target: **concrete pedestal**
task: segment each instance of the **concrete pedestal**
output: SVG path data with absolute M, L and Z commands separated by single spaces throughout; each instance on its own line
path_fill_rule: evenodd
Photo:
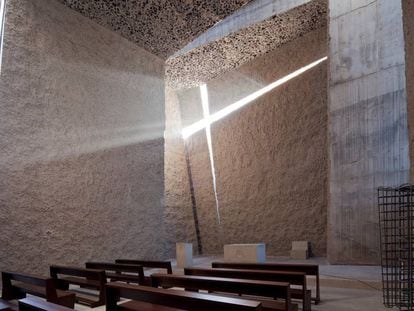
M 266 259 L 266 248 L 264 243 L 259 243 L 257 244 L 234 244 L 224 245 L 224 260 L 227 262 L 237 262 L 258 263 L 264 263 Z
M 193 251 L 192 244 L 190 243 L 176 243 L 176 253 L 177 267 L 180 268 L 191 267 L 193 264 Z
M 310 242 L 306 241 L 293 241 L 292 244 L 292 248 L 290 253 L 290 257 L 293 259 L 308 259 L 310 256 Z

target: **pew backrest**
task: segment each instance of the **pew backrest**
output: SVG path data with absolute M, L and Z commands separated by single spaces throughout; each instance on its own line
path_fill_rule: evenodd
M 309 276 L 315 276 L 316 280 L 316 296 L 312 298 L 316 303 L 320 302 L 320 284 L 319 265 L 315 264 L 284 263 L 256 263 L 218 262 L 212 262 L 212 268 L 244 269 L 256 270 L 273 271 L 275 270 L 280 271 L 303 272 Z
M 75 301 L 75 294 L 71 292 L 58 290 L 56 280 L 50 277 L 46 277 L 37 275 L 5 271 L 2 274 L 2 298 L 5 300 L 14 300 L 24 298 L 29 294 L 44 298 L 48 301 L 57 304 L 73 308 Z
M 78 267 L 61 266 L 57 265 L 53 265 L 51 266 L 50 267 L 50 273 L 51 277 L 58 279 L 59 279 L 59 275 L 75 276 L 77 277 L 86 278 L 92 280 L 100 280 L 105 279 L 105 271 L 101 269 L 90 269 Z
M 303 304 L 303 310 L 307 311 L 311 309 L 311 294 L 309 290 L 307 290 L 306 279 L 306 274 L 302 272 L 276 271 L 250 270 L 238 269 L 206 268 L 184 268 L 184 275 L 207 276 L 225 278 L 232 278 L 245 279 L 269 281 L 285 282 L 302 287 L 298 290 L 292 289 L 291 296 L 302 300 Z
M 144 270 L 141 265 L 129 264 L 106 263 L 104 262 L 87 262 L 84 266 L 88 269 L 94 269 L 105 270 L 106 276 L 112 280 L 122 281 L 141 284 L 145 282 Z
M 18 303 L 19 311 L 74 311 L 73 309 L 63 306 L 62 306 L 49 302 L 33 297 L 28 297 L 18 301 Z
M 77 301 L 88 305 L 92 307 L 102 306 L 105 302 L 105 295 L 104 286 L 106 283 L 106 275 L 104 270 L 96 269 L 90 269 L 78 267 L 60 266 L 56 265 L 52 265 L 50 268 L 50 275 L 56 280 L 58 288 L 64 289 L 68 289 L 70 284 L 77 285 L 83 287 L 96 289 L 99 293 L 98 300 L 94 299 L 95 297 L 90 296 L 86 295 L 77 295 Z
M 177 287 L 192 291 L 205 290 L 212 292 L 219 292 L 237 294 L 243 294 L 255 296 L 269 297 L 275 299 L 282 299 L 285 301 L 284 310 L 291 310 L 291 305 L 290 284 L 283 282 L 275 282 L 255 280 L 224 278 L 213 277 L 191 276 L 160 274 L 151 275 L 153 287 Z
M 125 284 L 115 282 L 106 284 L 106 310 L 110 311 L 125 310 L 122 304 L 117 304 L 119 298 L 123 298 L 159 305 L 186 310 L 209 311 L 213 310 L 218 311 L 245 311 L 262 310 L 261 303 L 254 301 L 234 298 L 230 298 L 206 294 L 176 290 L 154 288 L 145 286 Z M 156 306 L 152 309 L 156 310 Z M 123 304 L 127 305 L 129 302 Z
M 151 268 L 166 269 L 168 274 L 172 274 L 172 266 L 170 261 L 159 261 L 143 260 L 123 259 L 118 259 L 114 261 L 116 262 L 115 263 L 123 264 L 140 265 L 145 268 Z
M 237 269 L 226 269 L 218 268 L 214 269 L 208 268 L 184 268 L 184 275 L 204 276 L 245 279 L 260 280 L 269 281 L 286 282 L 294 285 L 298 285 L 302 286 L 306 289 L 306 277 L 305 273 L 301 272 L 275 271 L 269 271 Z

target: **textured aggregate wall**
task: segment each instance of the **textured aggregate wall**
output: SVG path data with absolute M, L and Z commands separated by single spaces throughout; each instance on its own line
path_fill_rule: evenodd
M 203 32 L 225 17 L 231 14 L 245 4 L 253 0 L 217 0 L 213 1 L 153 0 L 109 0 L 58 0 L 96 22 L 114 31 L 159 56 L 165 58 L 172 54 Z
M 326 254 L 327 169 L 327 105 L 327 68 L 325 62 L 310 71 L 265 95 L 238 111 L 212 125 L 212 140 L 215 165 L 220 216 L 220 226 L 218 221 L 206 135 L 202 130 L 186 140 L 190 158 L 202 246 L 205 253 L 221 253 L 223 243 L 236 243 L 263 242 L 267 244 L 269 254 L 287 254 L 290 249 L 292 240 L 311 240 L 316 255 Z M 322 27 L 284 45 L 212 80 L 207 83 L 211 114 L 290 73 L 326 55 L 326 28 Z M 202 115 L 200 92 L 198 88 L 177 91 L 181 113 L 181 122 L 184 127 L 200 119 Z M 184 166 L 180 173 L 186 175 Z M 188 201 L 188 193 L 184 198 Z
M 171 258 L 175 256 L 175 242 L 184 242 L 193 243 L 196 252 L 196 235 L 193 211 L 192 209 L 190 183 L 188 176 L 184 141 L 182 140 L 181 131 L 182 126 L 179 99 L 175 91 L 167 87 L 166 90 L 166 104 L 165 108 L 166 114 L 165 149 L 165 214 L 164 212 L 166 245 L 165 246 L 166 252 Z
M 403 0 L 404 31 L 405 37 L 405 49 L 406 71 L 407 95 L 408 121 L 409 128 L 410 150 L 410 163 L 413 164 L 414 162 L 414 18 L 413 20 L 414 12 L 414 2 L 410 0 Z M 414 166 L 411 164 L 411 182 L 414 182 Z
M 330 206 L 328 229 L 328 257 L 331 263 L 377 264 L 379 260 L 379 231 L 376 201 L 376 188 L 380 186 L 396 186 L 409 180 L 410 169 L 407 118 L 404 41 L 401 0 L 357 0 L 330 0 L 330 30 L 329 133 L 330 168 L 329 187 Z
M 0 82 L 0 246 L 0 270 L 7 269 L 46 273 L 48 265 L 53 263 L 81 265 L 88 260 L 110 260 L 120 257 L 162 258 L 164 254 L 163 240 L 164 142 L 164 62 L 158 58 L 55 1 L 43 0 L 8 0 L 2 72 Z

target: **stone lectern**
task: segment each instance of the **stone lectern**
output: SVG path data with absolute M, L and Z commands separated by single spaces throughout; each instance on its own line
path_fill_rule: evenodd
M 257 263 L 264 263 L 266 260 L 266 248 L 264 243 L 259 243 L 257 244 L 232 244 L 224 245 L 224 260 L 227 262 L 236 262 Z
M 193 251 L 192 244 L 190 243 L 176 243 L 176 253 L 177 267 L 180 268 L 191 267 L 193 264 Z

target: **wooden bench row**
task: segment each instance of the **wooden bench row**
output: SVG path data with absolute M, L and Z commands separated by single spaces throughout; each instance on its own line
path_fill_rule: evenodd
M 163 261 L 123 260 L 119 259 L 117 263 L 89 262 L 85 264 L 86 268 L 58 266 L 54 265 L 50 267 L 50 277 L 46 277 L 34 275 L 11 272 L 3 272 L 2 300 L 0 307 L 5 309 L 7 304 L 7 300 L 13 300 L 22 298 L 29 294 L 45 298 L 49 302 L 68 307 L 73 308 L 75 301 L 93 307 L 101 306 L 105 304 L 105 295 L 104 288 L 108 278 L 112 281 L 121 281 L 131 283 L 144 284 L 151 285 L 150 277 L 144 276 L 144 267 L 153 268 L 165 269 L 167 273 L 172 273 L 171 262 Z M 76 293 L 68 291 L 70 285 L 77 285 L 81 287 L 96 289 L 99 293 L 97 298 L 88 294 Z
M 105 285 L 107 279 L 149 285 L 166 288 L 171 287 L 180 287 L 188 291 L 206 290 L 216 295 L 242 294 L 273 298 L 278 300 L 268 300 L 256 299 L 263 310 L 297 310 L 297 305 L 291 303 L 290 297 L 302 299 L 303 303 L 303 310 L 310 310 L 310 292 L 306 286 L 306 275 L 315 275 L 317 279 L 317 295 L 314 299 L 316 304 L 320 300 L 319 291 L 319 271 L 317 265 L 273 264 L 212 263 L 213 269 L 191 268 L 185 269 L 185 276 L 154 274 L 150 277 L 145 277 L 142 264 L 148 264 L 152 268 L 165 268 L 167 273 L 172 273 L 171 263 L 165 262 L 151 262 L 127 260 L 118 260 L 116 264 L 92 262 L 86 264 L 86 268 L 76 268 L 56 266 L 51 267 L 51 281 L 37 276 L 21 275 L 6 272 L 6 279 L 3 275 L 3 297 L 16 299 L 24 297 L 26 293 L 34 294 L 45 298 L 49 301 L 73 308 L 75 294 L 67 291 L 70 284 L 97 289 L 100 293 L 97 301 L 93 301 L 82 295 L 76 295 L 76 301 L 95 307 L 113 299 L 108 288 L 115 284 Z M 142 286 L 138 286 L 139 290 L 132 285 L 122 284 L 116 286 L 127 286 L 129 295 L 134 289 L 142 292 Z M 139 294 L 136 299 L 141 301 L 137 303 L 154 303 L 141 300 Z M 130 304 L 123 309 L 134 310 Z M 290 284 L 299 286 L 301 288 L 290 288 Z M 13 277 L 17 284 L 11 284 Z M 120 291 L 116 299 L 122 296 Z M 104 290 L 106 286 L 106 298 Z
M 302 272 L 309 276 L 314 276 L 316 280 L 316 296 L 310 298 L 317 304 L 321 301 L 320 296 L 320 286 L 319 265 L 315 264 L 309 264 L 287 263 L 241 263 L 219 262 L 212 262 L 212 268 L 244 269 L 255 270 L 275 271 L 273 270 L 279 271 Z
M 185 310 L 205 310 L 212 308 L 219 310 L 272 310 L 297 311 L 297 305 L 290 302 L 290 287 L 288 283 L 234 279 L 229 279 L 206 277 L 183 276 L 163 274 L 154 274 L 152 277 L 153 288 L 122 283 L 109 283 L 105 285 L 106 291 L 106 299 L 107 310 L 170 310 L 165 308 L 177 308 Z M 243 300 L 237 297 L 224 297 L 222 293 L 245 294 L 282 300 L 262 300 L 258 298 Z M 191 292 L 162 289 L 157 287 L 180 287 Z M 214 291 L 218 293 L 208 295 L 204 294 L 200 295 L 192 291 L 199 291 L 200 290 Z M 117 302 L 120 297 L 134 300 L 118 306 Z M 74 273 L 67 266 L 64 270 L 60 269 L 56 272 L 69 273 Z M 24 306 L 25 310 L 37 310 L 35 306 Z M 24 280 L 19 275 L 15 279 Z M 71 282 L 83 283 L 72 279 Z M 149 304 L 155 304 L 151 309 Z M 26 299 L 24 303 L 28 304 Z M 64 310 L 62 307 L 58 310 Z M 44 301 L 41 305 L 45 305 Z M 254 305 L 254 309 L 250 308 Z
M 155 274 L 151 276 L 154 288 L 143 286 L 131 285 L 123 283 L 109 283 L 105 285 L 106 291 L 106 310 L 161 310 L 165 311 L 170 310 L 207 310 L 212 308 L 216 310 L 275 310 L 296 311 L 298 308 L 296 304 L 292 304 L 290 300 L 290 285 L 287 283 L 238 279 L 228 279 L 209 277 L 183 276 L 163 274 Z M 23 305 L 24 310 L 49 310 L 47 309 L 35 309 L 40 308 L 37 302 L 34 307 L 26 300 L 19 304 Z M 222 295 L 230 293 L 251 295 L 249 300 L 232 297 L 226 297 Z M 157 287 L 181 287 L 187 291 L 168 290 Z M 207 290 L 216 294 L 199 294 L 192 291 Z M 119 298 L 124 298 L 133 300 L 125 303 L 118 304 Z M 265 297 L 282 300 L 266 300 L 258 297 Z M 46 303 L 39 304 L 44 307 Z M 62 307 L 58 310 L 64 310 Z

